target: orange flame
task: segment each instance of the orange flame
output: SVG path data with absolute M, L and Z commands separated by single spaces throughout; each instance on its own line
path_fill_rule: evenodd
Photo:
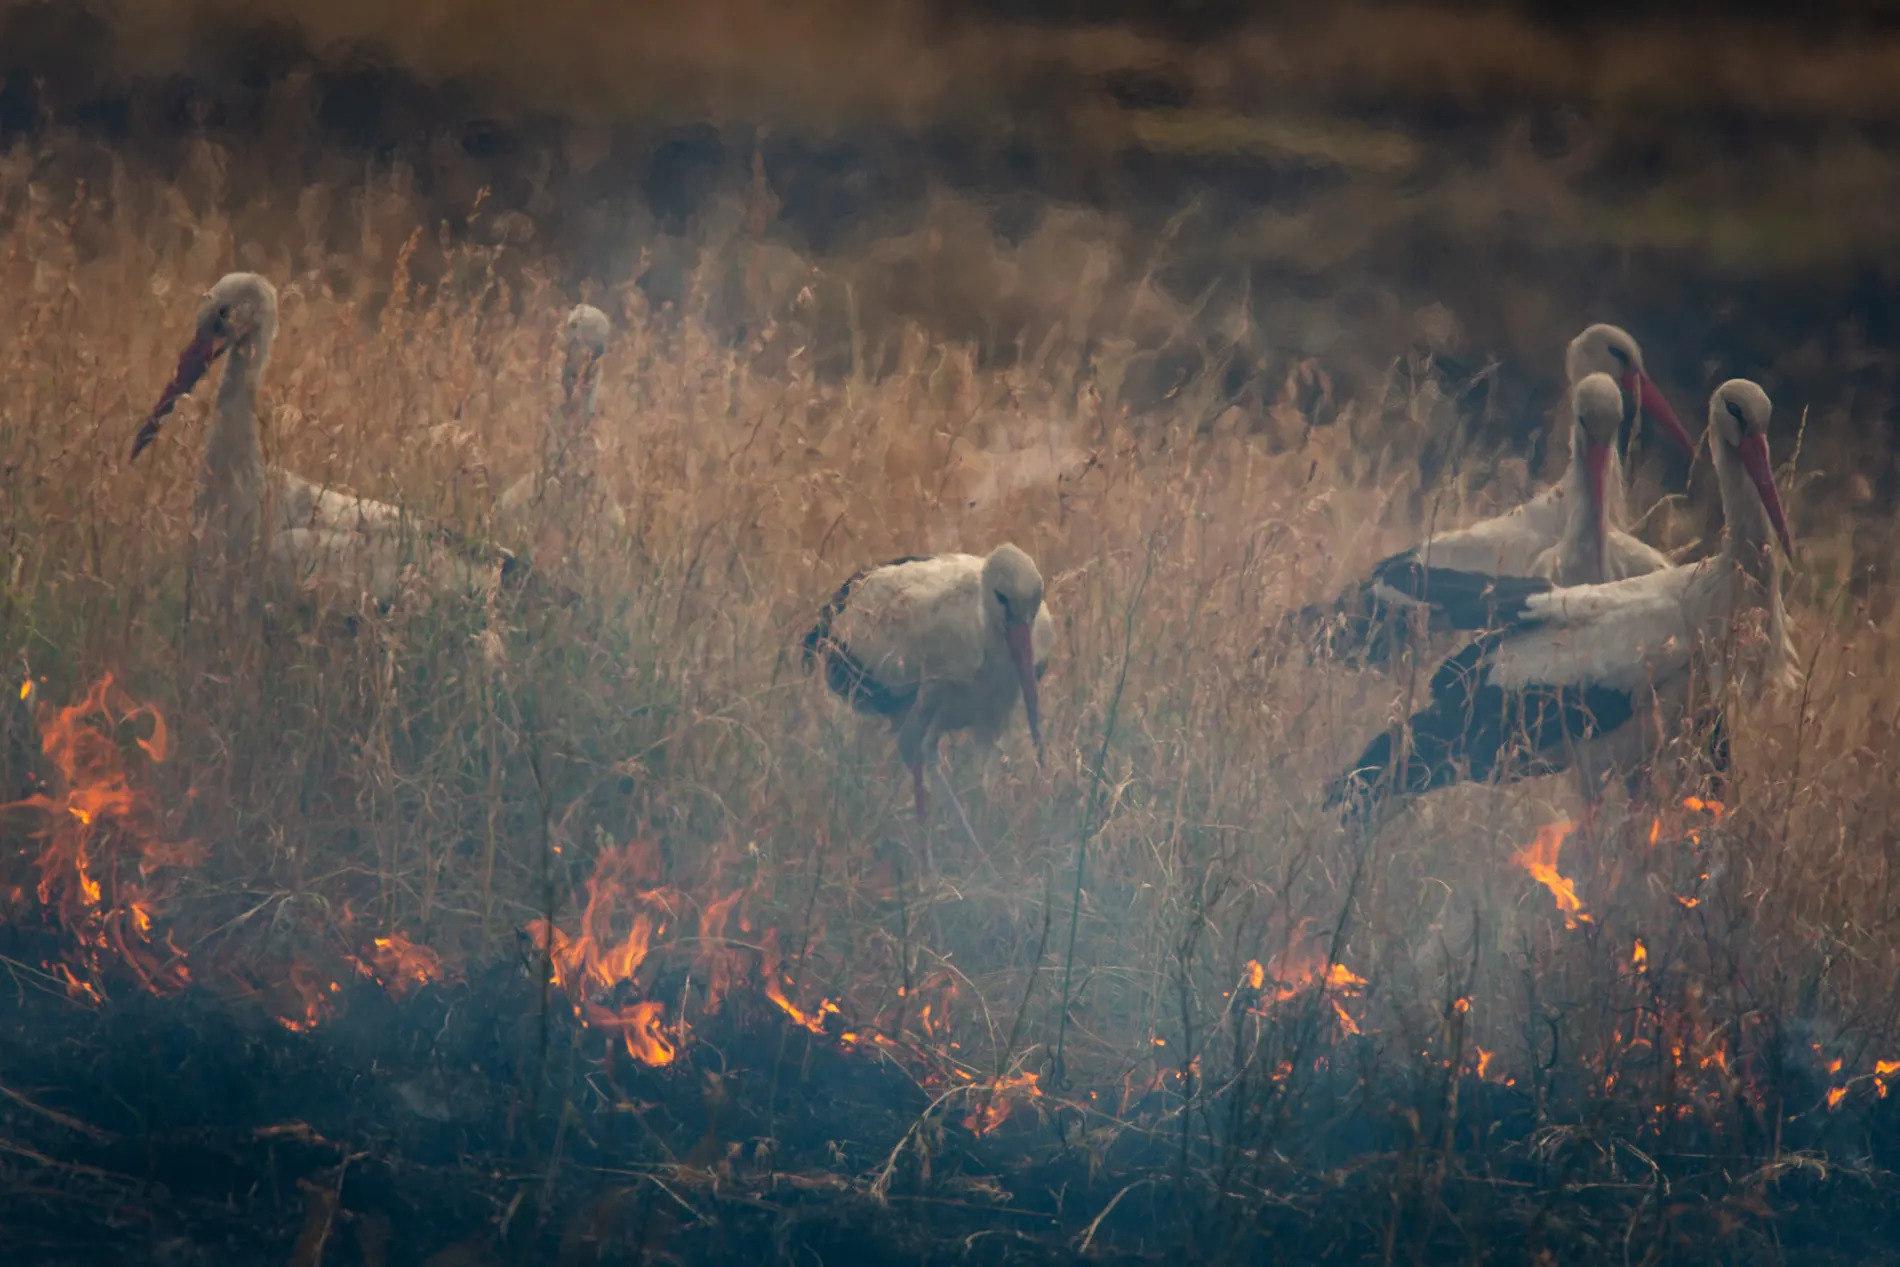
M 1339 962 L 1327 963 L 1328 955 L 1306 937 L 1306 922 L 1302 921 L 1295 930 L 1288 946 L 1263 966 L 1256 960 L 1247 961 L 1245 984 L 1260 995 L 1259 1003 L 1249 1010 L 1261 1015 L 1316 988 L 1328 994 L 1327 1000 L 1344 1035 L 1357 1035 L 1362 1030 L 1341 1000 L 1357 996 L 1368 981 Z
M 814 1011 L 807 1012 L 791 1001 L 784 992 L 782 981 L 787 981 L 782 972 L 782 957 L 778 944 L 777 929 L 767 930 L 762 942 L 763 948 L 761 968 L 762 988 L 767 997 L 782 1010 L 797 1024 L 815 1034 L 824 1034 L 825 1016 L 840 1013 L 838 1005 L 830 1000 L 822 1000 Z M 919 1014 L 919 1022 L 927 1033 L 931 1032 L 930 1005 L 926 1004 Z
M 357 959 L 356 966 L 363 975 L 373 977 L 396 999 L 403 999 L 411 990 L 446 979 L 447 974 L 439 955 L 431 948 L 413 943 L 399 934 L 374 939 L 368 963 Z
M 981 1087 L 981 1096 L 976 1106 L 964 1119 L 963 1126 L 979 1135 L 991 1133 L 1005 1123 L 1018 1105 L 1042 1095 L 1037 1073 L 1025 1072 L 973 1085 L 972 1092 Z
M 1644 940 L 1640 936 L 1635 938 L 1631 961 L 1638 973 L 1646 972 L 1647 952 Z
M 657 1067 L 669 1064 L 676 1058 L 677 1048 L 663 1031 L 661 1025 L 664 1014 L 664 1004 L 656 999 L 631 1004 L 616 1011 L 587 1004 L 583 1018 L 589 1027 L 608 1032 L 620 1031 L 627 1053 L 644 1064 Z
M 1570 880 L 1560 874 L 1557 867 L 1559 853 L 1563 844 L 1575 830 L 1575 825 L 1567 821 L 1540 827 L 1531 843 L 1513 855 L 1512 861 L 1525 869 L 1551 893 L 1568 929 L 1574 929 L 1578 924 L 1589 920 Z
M 1843 1087 L 1834 1087 L 1829 1090 L 1826 1095 L 1827 1104 L 1830 1110 L 1838 1106 L 1847 1093 L 1847 1089 Z
M 651 844 L 634 840 L 622 846 L 603 847 L 587 883 L 588 900 L 580 922 L 580 932 L 571 938 L 544 918 L 531 921 L 525 930 L 533 943 L 547 954 L 551 982 L 568 996 L 584 1025 L 621 1034 L 630 1055 L 651 1065 L 671 1063 L 676 1053 L 676 1045 L 659 1031 L 664 1006 L 656 1001 L 636 1002 L 613 1010 L 588 1001 L 590 993 L 636 983 L 636 977 L 679 897 L 670 887 L 647 887 L 658 875 L 658 858 Z M 625 917 L 626 931 L 617 935 L 613 929 Z M 684 1035 L 683 1022 L 674 1037 Z
M 295 1014 L 278 1016 L 279 1023 L 292 1032 L 307 1032 L 315 1028 L 330 1016 L 332 1007 L 329 995 L 340 989 L 335 982 L 328 983 L 327 989 L 313 967 L 301 961 L 293 960 L 289 967 L 288 984 L 299 1000 L 299 1009 Z
M 42 707 L 37 718 L 43 753 L 56 772 L 61 791 L 36 794 L 0 807 L 0 813 L 37 813 L 41 821 L 26 833 L 43 844 L 33 862 L 40 875 L 34 892 L 41 906 L 73 938 L 69 971 L 59 974 L 75 997 L 93 1001 L 103 998 L 104 979 L 113 972 L 129 972 L 141 987 L 157 994 L 184 988 L 191 976 L 182 956 L 151 941 L 158 897 L 141 886 L 160 869 L 196 865 L 204 855 L 196 844 L 166 842 L 161 838 L 158 811 L 149 795 L 132 784 L 116 734 L 120 727 L 149 720 L 151 737 L 133 740 L 152 762 L 164 762 L 170 745 L 164 717 L 155 707 L 134 701 L 106 674 L 76 703 L 63 708 Z

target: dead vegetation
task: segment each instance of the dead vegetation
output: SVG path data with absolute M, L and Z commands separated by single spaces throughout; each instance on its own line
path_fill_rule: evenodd
M 1278 340 L 1250 305 L 1197 309 L 1156 284 L 1171 242 L 1130 244 L 1111 219 L 1050 219 L 1039 238 L 999 248 L 949 207 L 919 239 L 891 238 L 836 266 L 748 233 L 743 194 L 662 312 L 639 287 L 569 294 L 530 238 L 425 225 L 401 173 L 264 203 L 232 199 L 211 145 L 177 187 L 121 182 L 60 197 L 22 151 L 1 186 L 0 643 L 9 670 L 0 790 L 46 800 L 4 816 L 5 962 L 33 1028 L 126 1045 L 127 1023 L 88 994 L 165 993 L 139 1025 L 284 1029 L 256 1048 L 352 1137 L 307 1139 L 305 1222 L 285 1228 L 281 1194 L 260 1243 L 314 1265 L 340 1209 L 371 1223 L 352 1148 L 393 1191 L 437 1193 L 456 1151 L 511 1160 L 417 1240 L 509 1235 L 517 1203 L 551 1212 L 612 1170 L 641 1169 L 645 1219 L 665 1182 L 708 1185 L 675 1201 L 680 1254 L 712 1261 L 720 1219 L 793 1259 L 784 1185 L 837 1194 L 858 1212 L 954 1203 L 988 1236 L 1033 1209 L 1021 1253 L 1256 1256 L 1264 1244 L 1334 1246 L 1340 1258 L 1523 1257 L 1852 1261 L 1842 1217 L 1876 1234 L 1894 1148 L 1886 1091 L 1896 1052 L 1895 800 L 1884 787 L 1900 693 L 1865 542 L 1892 531 L 1871 509 L 1846 525 L 1812 483 L 1816 451 L 1866 452 L 1868 436 L 1793 445 L 1804 401 L 1781 397 L 1776 452 L 1811 566 L 1795 612 L 1807 688 L 1749 714 L 1736 740 L 1737 780 L 1719 815 L 1676 785 L 1608 840 L 1522 851 L 1566 810 L 1567 780 L 1445 795 L 1364 839 L 1319 816 L 1319 788 L 1416 684 L 1310 666 L 1278 622 L 1418 530 L 1520 497 L 1532 472 L 1463 437 L 1470 385 L 1417 345 L 1336 380 L 1320 357 L 1290 354 L 1238 401 L 1222 376 L 1232 347 Z M 276 279 L 283 319 L 262 402 L 269 455 L 295 469 L 488 535 L 499 488 L 533 460 L 556 395 L 558 321 L 582 297 L 614 317 L 595 423 L 627 526 L 529 564 L 542 586 L 468 605 L 413 594 L 386 611 L 320 592 L 283 594 L 227 620 L 185 603 L 184 544 L 204 403 L 187 404 L 148 461 L 126 457 L 206 283 L 239 266 Z M 1018 734 L 992 759 L 952 748 L 951 778 L 975 833 L 935 816 L 937 877 L 918 874 L 919 846 L 887 735 L 846 715 L 797 670 L 796 639 L 836 580 L 867 560 L 1013 539 L 1039 559 L 1061 624 L 1043 696 L 1049 759 L 1039 769 Z M 84 785 L 42 746 L 51 719 L 104 673 L 166 720 L 170 749 L 155 763 L 131 702 L 112 713 L 142 807 L 89 847 L 131 862 L 62 908 L 38 888 Z M 6 1129 L 52 1132 L 69 1154 L 5 1152 L 15 1195 L 150 1204 L 131 1157 L 40 1110 L 100 1132 L 113 1100 L 43 1104 L 36 1089 Z M 863 306 L 863 277 L 910 286 L 961 285 L 915 300 L 973 314 L 1036 305 L 988 349 Z M 143 986 L 96 939 L 142 900 L 146 838 L 198 846 L 167 854 Z M 352 1051 L 387 1061 L 396 1143 L 350 1113 Z M 459 1145 L 425 1133 L 459 1095 L 483 1105 Z M 856 1124 L 826 1099 L 868 1077 L 887 1095 Z M 290 1132 L 295 1099 L 273 1094 L 243 1128 Z M 63 1074 L 30 1052 L 5 1068 L 43 1088 Z M 1696 531 L 1686 515 L 1656 527 L 1670 545 Z M 254 1132 L 231 1166 L 266 1165 Z M 913 267 L 952 242 L 955 267 Z

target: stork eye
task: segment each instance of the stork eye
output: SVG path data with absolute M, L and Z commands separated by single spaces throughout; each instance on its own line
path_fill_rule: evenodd
M 1009 613 L 1011 606 L 1008 596 L 1002 591 L 994 591 L 997 600 L 1004 610 L 1005 614 Z
M 1608 349 L 1611 355 L 1621 367 L 1626 368 L 1630 365 L 1630 356 L 1624 348 L 1611 344 Z
M 1733 417 L 1738 424 L 1746 426 L 1746 420 L 1742 410 L 1738 404 L 1730 400 L 1726 405 L 1727 412 Z

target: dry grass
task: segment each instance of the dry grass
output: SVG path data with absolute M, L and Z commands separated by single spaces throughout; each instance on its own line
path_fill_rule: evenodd
M 1538 1077 L 1540 1126 L 1620 1132 L 1667 1152 L 1671 1118 L 1640 1125 L 1675 1073 L 1658 1062 L 1672 1032 L 1697 1056 L 1721 1046 L 1757 1096 L 1695 1103 L 1755 1165 L 1777 1153 L 1747 1123 L 1823 1117 L 1821 1060 L 1842 1056 L 1846 1078 L 1897 1052 L 1896 800 L 1883 777 L 1900 703 L 1896 640 L 1839 597 L 1796 611 L 1809 691 L 1750 713 L 1730 815 L 1693 850 L 1676 814 L 1653 849 L 1640 821 L 1621 844 L 1564 852 L 1594 924 L 1569 931 L 1510 855 L 1571 805 L 1567 780 L 1448 793 L 1363 840 L 1322 819 L 1321 783 L 1400 707 L 1414 683 L 1315 667 L 1272 633 L 1282 616 L 1417 532 L 1419 518 L 1451 519 L 1520 495 L 1526 473 L 1473 458 L 1459 487 L 1411 488 L 1420 448 L 1458 424 L 1452 404 L 1407 364 L 1310 432 L 1289 394 L 1254 420 L 1219 410 L 1212 375 L 1189 380 L 1169 411 L 1131 423 L 1119 395 L 1131 354 L 1054 333 L 1004 370 L 908 329 L 850 332 L 891 346 L 889 373 L 822 379 L 768 322 L 747 347 L 712 340 L 700 319 L 720 272 L 706 269 L 682 314 L 650 314 L 634 289 L 594 298 L 615 316 L 596 423 L 629 525 L 535 569 L 582 596 L 572 605 L 503 595 L 485 607 L 415 597 L 389 613 L 309 594 L 232 625 L 184 614 L 183 542 L 206 392 L 185 407 L 152 457 L 128 464 L 130 434 L 168 376 L 202 286 L 234 266 L 270 272 L 285 293 L 282 329 L 263 396 L 268 451 L 287 466 L 488 533 L 494 494 L 535 452 L 552 402 L 556 324 L 571 301 L 499 248 L 421 241 L 442 281 L 425 292 L 381 264 L 412 229 L 400 184 L 304 194 L 301 230 L 239 235 L 237 213 L 172 192 L 166 216 L 137 214 L 129 197 L 61 206 L 14 181 L 0 257 L 1 651 L 57 702 L 106 669 L 172 718 L 178 755 L 158 771 L 171 833 L 212 847 L 172 911 L 200 954 L 238 961 L 333 938 L 343 913 L 473 962 L 499 955 L 535 913 L 568 917 L 603 841 L 653 841 L 671 881 L 704 899 L 754 885 L 752 920 L 794 946 L 798 988 L 869 1015 L 904 981 L 955 982 L 952 1024 L 971 1066 L 1063 1072 L 1076 1091 L 1193 1070 L 1161 1124 L 1208 1157 L 1298 1135 L 1272 1073 L 1284 1057 L 1306 1078 L 1311 1028 L 1263 1031 L 1232 1006 L 1247 960 L 1269 962 L 1303 940 L 1366 976 L 1367 1063 L 1432 1077 L 1483 1048 L 1518 1079 Z M 848 716 L 797 668 L 794 642 L 837 579 L 867 560 L 1006 540 L 1031 550 L 1046 574 L 1059 637 L 1044 695 L 1049 761 L 1039 771 L 1019 733 L 992 759 L 953 748 L 952 773 L 982 846 L 972 850 L 940 801 L 931 826 L 942 882 L 919 882 L 916 831 L 888 735 Z M 1076 288 L 1069 328 L 1090 328 L 1106 303 L 1166 308 L 1135 273 L 1119 297 Z M 744 271 L 767 253 L 740 233 L 720 248 L 719 269 Z M 1261 1156 L 1233 1151 L 1232 1192 L 1271 1182 Z M 32 753 L 0 751 L 0 780 L 19 786 Z M 328 219 L 355 224 L 353 246 L 324 246 Z M 1853 544 L 1824 541 L 1847 575 Z M 1640 935 L 1651 971 L 1628 966 Z

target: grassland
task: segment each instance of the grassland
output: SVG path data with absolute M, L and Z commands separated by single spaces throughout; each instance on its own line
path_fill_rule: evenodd
M 1176 1177 L 1242 1238 L 1272 1194 L 1374 1172 L 1399 1196 L 1367 1225 L 1425 1254 L 1492 1181 L 1457 1138 L 1459 1071 L 1529 1097 L 1509 1181 L 1626 1188 L 1633 1261 L 1734 1237 L 1743 1254 L 1775 1254 L 1760 1203 L 1803 1200 L 1783 1179 L 1817 1160 L 1872 1176 L 1884 1155 L 1878 1061 L 1900 1056 L 1893 746 L 1900 701 L 1885 558 L 1894 524 L 1871 496 L 1885 437 L 1855 423 L 1880 405 L 1832 401 L 1802 439 L 1805 397 L 1780 393 L 1775 449 L 1806 565 L 1793 593 L 1804 690 L 1744 707 L 1734 784 L 1719 822 L 1677 804 L 1703 788 L 1669 785 L 1614 838 L 1564 848 L 1589 921 L 1571 928 L 1513 855 L 1576 806 L 1567 780 L 1448 793 L 1363 837 L 1319 813 L 1323 780 L 1404 708 L 1419 682 L 1311 664 L 1280 621 L 1432 523 L 1509 505 L 1541 472 L 1479 441 L 1468 372 L 1437 363 L 1411 308 L 1391 354 L 1325 356 L 1326 305 L 1273 299 L 1197 306 L 1162 281 L 1196 247 L 1177 224 L 1149 239 L 1108 215 L 1059 210 L 1011 245 L 957 198 L 939 200 L 920 226 L 809 253 L 772 236 L 769 191 L 739 184 L 701 219 L 674 303 L 631 283 L 573 287 L 514 210 L 484 206 L 442 229 L 404 171 L 259 194 L 233 179 L 247 161 L 201 141 L 163 187 L 114 157 L 76 194 L 72 142 L 16 149 L 1 172 L 0 645 L 10 678 L 0 783 L 10 794 L 39 772 L 31 705 L 74 698 L 103 671 L 170 719 L 173 754 L 149 769 L 169 838 L 203 842 L 209 860 L 176 878 L 166 907 L 210 990 L 253 995 L 279 965 L 365 931 L 406 935 L 462 967 L 505 957 L 529 919 L 571 923 L 603 848 L 638 840 L 699 907 L 744 890 L 752 931 L 777 930 L 800 999 L 833 998 L 857 1021 L 927 988 L 970 1070 L 1040 1075 L 1048 1112 L 1108 1151 L 1123 1132 L 1180 1142 Z M 240 266 L 271 275 L 285 299 L 261 417 L 271 460 L 523 550 L 536 583 L 466 603 L 417 592 L 387 611 L 314 590 L 229 621 L 187 604 L 184 543 L 205 405 L 193 400 L 149 458 L 128 462 L 131 434 L 169 376 L 203 286 Z M 798 666 L 796 640 L 842 575 L 878 558 L 1012 540 L 1039 559 L 1058 627 L 1040 768 L 1017 733 L 993 756 L 952 747 L 949 772 L 976 839 L 938 801 L 929 876 L 888 735 L 840 710 Z M 614 316 L 595 426 L 627 528 L 583 524 L 565 556 L 545 548 L 554 524 L 498 521 L 495 495 L 535 455 L 555 398 L 557 323 L 583 297 Z M 1148 123 L 1147 145 L 1344 149 L 1368 216 L 1412 150 L 1345 125 L 1321 138 L 1273 124 L 1207 134 L 1176 118 Z M 1250 962 L 1311 985 L 1314 957 L 1366 979 L 1342 999 L 1355 1039 L 1309 989 L 1281 1012 L 1249 991 Z M 1295 259 L 1349 233 L 1333 202 L 1225 238 Z M 1452 177 L 1424 197 L 1450 225 L 1457 206 L 1521 207 L 1551 169 L 1525 158 L 1515 180 Z M 1666 506 L 1648 530 L 1667 545 L 1692 546 L 1707 518 Z M 1517 285 L 1528 328 L 1558 330 L 1568 310 Z M 959 313 L 1005 312 L 992 339 L 946 337 Z M 1592 222 L 1559 184 L 1552 235 Z M 1228 381 L 1236 347 L 1260 350 L 1246 393 Z M 1117 1115 L 1087 1097 L 1148 1087 Z M 1689 417 L 1697 387 L 1662 373 Z M 1671 471 L 1645 468 L 1638 486 L 1652 499 Z M 1354 1151 L 1351 1119 L 1379 1140 Z

